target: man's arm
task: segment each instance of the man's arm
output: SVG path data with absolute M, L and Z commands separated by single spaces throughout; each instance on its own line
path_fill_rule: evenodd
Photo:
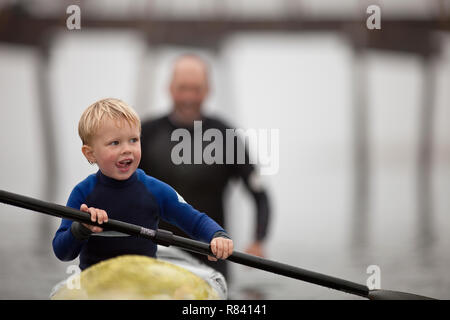
M 255 203 L 256 212 L 256 221 L 254 231 L 254 239 L 252 244 L 247 248 L 246 252 L 252 254 L 260 256 L 264 256 L 263 249 L 263 242 L 267 235 L 267 232 L 270 220 L 270 205 L 268 196 L 254 165 L 251 164 L 249 158 L 248 151 L 240 138 L 237 137 L 234 144 L 235 150 L 234 154 L 235 156 L 234 163 L 232 169 L 234 175 L 242 179 L 246 188 L 250 193 Z M 238 153 L 238 147 L 245 151 L 245 159 L 244 163 L 239 163 L 236 157 Z
M 268 195 L 265 189 L 261 184 L 257 175 L 256 170 L 252 170 L 249 175 L 245 175 L 241 176 L 243 180 L 244 184 L 251 194 L 256 206 L 256 223 L 255 227 L 254 236 L 255 241 L 262 242 L 266 237 L 269 224 L 270 211 Z

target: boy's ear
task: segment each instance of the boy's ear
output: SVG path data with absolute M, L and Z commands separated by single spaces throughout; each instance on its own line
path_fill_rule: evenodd
M 83 145 L 82 148 L 82 152 L 88 161 L 88 162 L 92 164 L 96 162 L 96 160 L 94 156 L 92 147 L 88 145 Z

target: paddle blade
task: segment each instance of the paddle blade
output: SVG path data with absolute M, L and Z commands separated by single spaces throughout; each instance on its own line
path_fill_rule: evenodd
M 367 297 L 371 300 L 436 300 L 436 299 L 429 297 L 414 294 L 402 292 L 387 290 L 370 290 L 368 295 Z

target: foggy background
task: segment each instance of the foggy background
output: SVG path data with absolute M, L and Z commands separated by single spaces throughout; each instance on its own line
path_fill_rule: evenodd
M 106 97 L 120 98 L 135 108 L 142 120 L 167 113 L 171 107 L 168 86 L 172 62 L 179 53 L 196 52 L 211 64 L 211 94 L 205 105 L 206 113 L 220 117 L 238 128 L 279 129 L 279 172 L 262 178 L 269 192 L 272 214 L 266 246 L 267 258 L 364 284 L 369 276 L 365 271 L 371 264 L 381 267 L 381 288 L 415 293 L 445 299 L 450 299 L 450 196 L 450 1 L 244 1 L 149 1 L 42 1 L 2 1 L 0 9 L 0 134 L 1 143 L 0 174 L 1 189 L 65 205 L 72 188 L 98 167 L 89 165 L 82 155 L 77 128 L 82 111 L 93 102 Z M 248 30 L 231 32 L 214 46 L 190 42 L 196 33 L 186 35 L 185 43 L 147 41 L 143 28 L 85 27 L 84 21 L 173 20 L 197 22 L 219 19 L 226 21 L 303 21 L 361 21 L 350 32 L 389 32 L 383 21 L 445 21 L 430 35 L 439 50 L 427 55 L 405 50 L 357 49 L 342 30 Z M 67 276 L 66 267 L 79 261 L 63 263 L 54 256 L 50 242 L 61 220 L 10 206 L 0 205 L 0 299 L 47 299 L 53 285 Z M 229 292 L 232 299 L 356 299 L 351 295 L 233 264 Z M 253 202 L 239 182 L 230 186 L 227 198 L 228 229 L 238 250 L 244 250 L 252 239 L 254 218 Z M 34 30 L 1 31 L 7 25 L 11 6 L 26 18 L 59 23 L 43 41 L 33 39 Z M 371 3 L 381 7 L 381 30 L 365 31 L 366 9 Z M 81 7 L 81 30 L 67 31 L 65 10 L 72 3 Z M 152 30 L 163 38 L 167 30 Z

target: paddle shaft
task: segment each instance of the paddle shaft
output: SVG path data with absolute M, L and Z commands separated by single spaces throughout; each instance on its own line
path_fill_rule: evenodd
M 158 244 L 167 246 L 172 245 L 194 252 L 206 255 L 213 255 L 210 248 L 209 244 L 174 235 L 168 231 L 159 229 L 154 230 L 112 219 L 101 225 L 91 221 L 90 214 L 68 207 L 32 198 L 1 190 L 0 191 L 0 202 L 43 213 L 49 215 L 83 223 L 99 226 L 107 230 L 111 230 L 121 232 L 130 235 L 138 236 L 149 239 Z M 307 270 L 274 261 L 236 251 L 226 259 L 239 264 L 240 264 L 308 282 L 367 298 L 369 295 L 369 290 L 366 286 L 356 283 Z
M 369 293 L 369 289 L 363 285 L 338 278 L 311 271 L 252 255 L 247 254 L 237 251 L 233 251 L 233 252 L 227 259 L 227 260 L 240 264 L 274 273 L 296 279 L 334 289 L 367 298 Z M 172 243 L 175 246 L 198 253 L 206 255 L 212 255 L 208 244 L 174 235 L 172 235 L 173 240 Z M 157 237 L 160 236 L 160 231 L 168 232 L 164 230 L 157 230 Z M 167 238 L 165 234 L 163 238 Z

